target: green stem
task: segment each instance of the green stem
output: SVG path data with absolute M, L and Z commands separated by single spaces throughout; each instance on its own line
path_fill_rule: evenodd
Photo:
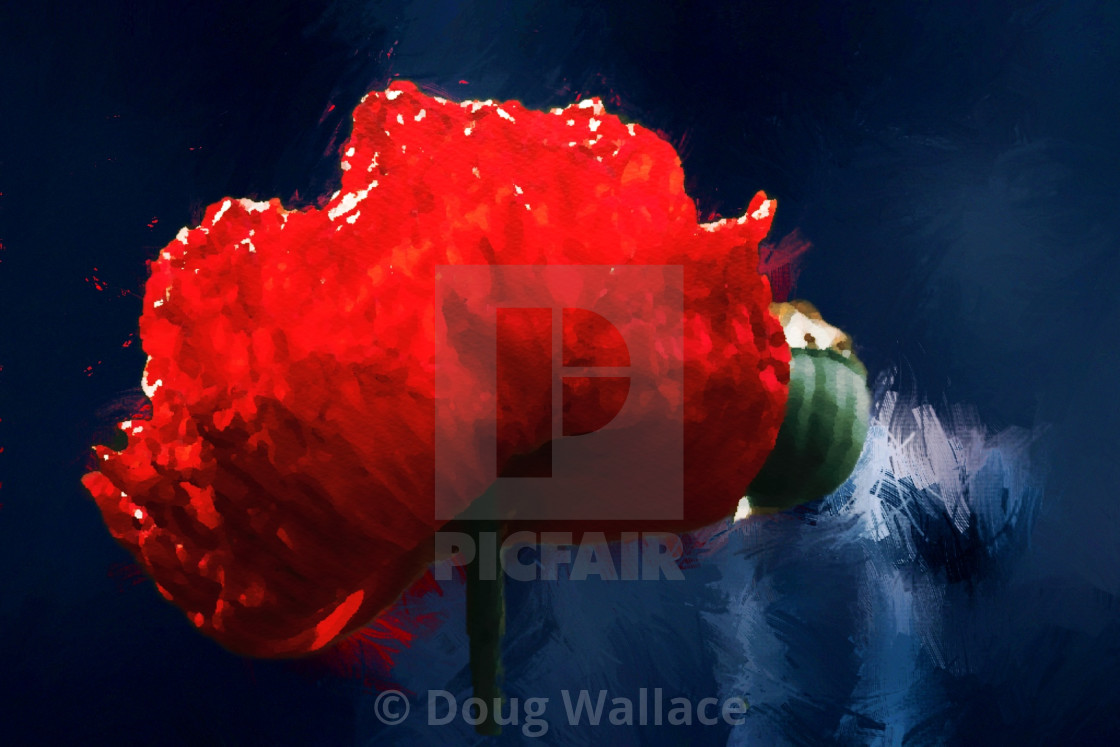
M 494 716 L 501 704 L 503 671 L 501 656 L 501 642 L 505 627 L 504 581 L 496 551 L 487 559 L 483 551 L 484 543 L 495 543 L 489 546 L 499 548 L 502 540 L 502 524 L 497 521 L 473 521 L 471 530 L 476 546 L 476 560 L 467 566 L 466 605 L 466 624 L 469 641 L 470 666 L 474 696 L 482 700 L 487 710 L 487 717 L 475 727 L 478 734 L 497 735 L 502 731 Z

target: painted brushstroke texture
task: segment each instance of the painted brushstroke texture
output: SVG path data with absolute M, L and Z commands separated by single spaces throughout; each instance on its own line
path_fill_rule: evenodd
M 1015 427 L 992 433 L 969 407 L 954 405 L 940 411 L 881 380 L 876 410 L 863 455 L 851 479 L 813 512 L 765 518 L 734 528 L 717 554 L 722 577 L 717 585 L 727 596 L 727 610 L 707 617 L 718 634 L 714 640 L 720 682 L 726 690 L 751 693 L 752 719 L 733 732 L 729 744 L 807 744 L 829 739 L 848 744 L 932 743 L 950 736 L 949 689 L 975 687 L 980 663 L 990 655 L 982 614 L 974 617 L 974 605 L 1006 579 L 1006 569 L 1025 547 L 1042 497 L 1043 471 L 1032 455 L 1041 433 Z
M 97 410 L 136 385 L 146 360 L 136 327 L 147 261 L 222 196 L 281 197 L 289 208 L 319 205 L 340 187 L 339 158 L 360 96 L 401 77 L 456 98 L 515 99 L 535 108 L 563 107 L 590 96 L 660 132 L 676 146 L 701 217 L 738 211 L 759 187 L 780 201 L 771 237 L 780 241 L 796 227 L 812 246 L 780 289 L 810 300 L 853 337 L 872 374 L 898 365 L 902 409 L 929 402 L 951 436 L 950 402 L 977 409 L 992 438 L 1017 424 L 1030 433 L 1031 484 L 1046 470 L 1046 493 L 1032 523 L 995 536 L 998 552 L 958 532 L 929 497 L 905 492 L 904 529 L 916 518 L 939 526 L 950 563 L 931 552 L 895 567 L 870 551 L 930 544 L 912 530 L 875 543 L 819 506 L 788 517 L 798 529 L 750 523 L 770 544 L 745 540 L 711 560 L 693 552 L 684 585 L 515 584 L 510 612 L 529 628 L 510 651 L 552 689 L 644 677 L 699 693 L 753 671 L 735 638 L 793 611 L 809 625 L 768 635 L 791 644 L 797 666 L 779 654 L 766 671 L 776 682 L 792 678 L 783 718 L 762 692 L 752 697 L 776 742 L 834 741 L 840 719 L 857 722 L 839 741 L 858 744 L 908 732 L 913 744 L 1112 744 L 1120 741 L 1120 471 L 1117 467 L 1120 300 L 1120 140 L 1120 4 L 1106 0 L 1027 0 L 1011 3 L 854 0 L 832 3 L 631 3 L 444 0 L 298 2 L 52 3 L 0 5 L 1 148 L 0 183 L 0 553 L 0 723 L 6 743 L 313 744 L 478 744 L 470 730 L 388 730 L 374 722 L 363 680 L 309 673 L 288 663 L 244 662 L 208 640 L 146 580 L 133 586 L 115 566 L 129 561 L 79 483 L 92 435 L 137 412 Z M 436 632 L 417 635 L 410 657 L 370 682 L 437 688 L 464 669 L 460 598 L 425 597 L 442 617 Z M 892 599 L 923 601 L 923 643 L 869 644 L 864 619 L 896 624 L 879 591 L 856 617 L 849 560 L 891 578 Z M 590 731 L 558 738 L 571 744 L 720 743 L 732 734 L 648 731 L 620 736 Z M 725 610 L 782 562 L 784 609 L 763 596 L 751 620 Z M 841 556 L 794 562 L 801 533 Z M 869 713 L 887 724 L 880 730 L 850 714 Z
M 510 582 L 506 647 L 508 696 L 550 698 L 548 744 L 751 744 L 931 744 L 950 737 L 959 724 L 952 695 L 987 688 L 983 676 L 1005 652 L 995 645 L 991 629 L 1030 626 L 1024 619 L 995 620 L 983 597 L 1016 593 L 1013 563 L 1021 558 L 1041 503 L 1045 472 L 1036 452 L 1044 431 L 1014 427 L 992 430 L 967 405 L 932 406 L 888 375 L 877 381 L 873 417 L 866 447 L 851 478 L 829 498 L 796 510 L 718 526 L 691 536 L 696 562 L 687 562 L 682 582 Z M 665 697 L 746 697 L 751 707 L 742 726 L 569 727 L 560 690 L 583 688 L 636 699 L 640 688 L 663 688 Z M 462 585 L 446 583 L 442 597 L 427 597 L 448 620 L 439 631 L 400 654 L 392 676 L 413 698 L 413 712 L 425 714 L 427 689 L 444 688 L 463 700 L 470 696 L 461 619 Z M 459 719 L 447 726 L 429 727 L 419 718 L 388 730 L 374 718 L 372 692 L 359 704 L 359 730 L 366 744 L 471 743 L 474 731 Z M 996 721 L 1015 717 L 1014 696 L 1008 695 L 1007 709 L 989 714 Z M 517 744 L 522 737 L 515 729 L 498 743 Z
M 777 204 L 759 191 L 740 216 L 700 224 L 676 152 L 655 134 L 608 113 L 599 98 L 540 112 L 516 102 L 452 101 L 428 95 L 407 81 L 364 96 L 340 162 L 342 186 L 321 209 L 288 210 L 278 201 L 225 198 L 210 205 L 198 227 L 182 229 L 152 260 L 138 329 L 148 359 L 140 384 L 153 405 L 150 418 L 121 421 L 124 449 L 96 446 L 96 467 L 83 478 L 109 529 L 196 627 L 233 652 L 252 657 L 289 657 L 318 651 L 364 625 L 400 597 L 434 557 L 432 536 L 450 520 L 463 515 L 497 477 L 550 442 L 552 359 L 540 342 L 550 334 L 498 311 L 501 344 L 488 342 L 494 306 L 528 306 L 551 325 L 551 309 L 597 305 L 606 293 L 622 299 L 620 330 L 587 326 L 565 310 L 563 337 L 599 354 L 619 336 L 649 340 L 646 358 L 625 381 L 636 384 L 625 419 L 603 421 L 597 378 L 565 390 L 564 428 L 577 435 L 612 429 L 617 446 L 582 449 L 569 470 L 594 477 L 582 486 L 588 501 L 566 515 L 503 509 L 513 531 L 543 518 L 565 519 L 552 529 L 678 531 L 703 527 L 730 513 L 775 442 L 786 398 L 790 353 L 770 307 L 770 285 L 757 271 L 757 245 L 769 230 Z M 514 267 L 546 266 L 568 274 L 524 286 L 521 301 L 502 294 Z M 617 485 L 648 495 L 674 478 L 681 481 L 667 508 L 650 518 Z M 682 435 L 652 466 L 624 454 L 657 448 L 666 421 Z M 624 279 L 631 268 L 662 268 L 636 289 Z M 651 293 L 651 314 L 629 305 Z M 676 268 L 683 279 L 670 284 L 663 268 Z M 674 314 L 681 329 L 653 321 Z M 566 503 L 582 488 L 566 483 Z M 620 461 L 630 475 L 608 476 Z M 648 487 L 624 478 L 650 475 Z M 613 512 L 593 513 L 614 500 Z

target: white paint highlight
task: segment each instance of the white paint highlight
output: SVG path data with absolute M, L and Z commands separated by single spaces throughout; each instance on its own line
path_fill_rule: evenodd
M 226 212 L 232 205 L 232 200 L 226 199 L 214 216 L 211 222 L 211 226 L 216 225 Z

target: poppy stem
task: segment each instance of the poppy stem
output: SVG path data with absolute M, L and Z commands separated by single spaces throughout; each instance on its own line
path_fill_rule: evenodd
M 466 624 L 468 636 L 472 684 L 475 697 L 481 699 L 486 710 L 486 717 L 476 725 L 476 732 L 483 735 L 499 735 L 502 729 L 495 719 L 503 697 L 501 687 L 504 674 L 501 655 L 501 643 L 505 627 L 504 579 L 500 569 L 498 554 L 502 538 L 502 522 L 487 520 L 472 522 L 471 532 L 474 536 L 476 548 L 476 560 L 467 566 L 466 599 Z

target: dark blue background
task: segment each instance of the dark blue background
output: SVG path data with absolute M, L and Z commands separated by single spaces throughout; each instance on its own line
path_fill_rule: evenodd
M 670 138 L 681 152 L 689 190 L 704 211 L 737 216 L 757 188 L 779 198 L 775 235 L 799 228 L 813 243 L 796 290 L 852 334 L 872 373 L 898 367 L 903 383 L 935 404 L 969 403 L 992 429 L 1018 425 L 1043 431 L 1046 492 L 1026 549 L 1005 569 L 1035 596 L 977 591 L 965 596 L 999 654 L 945 674 L 939 702 L 914 705 L 945 729 L 908 732 L 910 741 L 1096 743 L 1120 736 L 1120 603 L 1120 470 L 1116 467 L 1120 257 L 1120 4 L 1108 2 L 564 2 L 117 2 L 8 4 L 0 12 L 0 489 L 0 743 L 351 744 L 378 736 L 360 715 L 358 685 L 287 664 L 237 660 L 202 637 L 146 583 L 121 593 L 108 569 L 129 559 L 112 541 L 80 483 L 91 441 L 123 414 L 122 398 L 135 393 L 145 356 L 137 344 L 121 346 L 136 329 L 146 262 L 210 203 L 229 194 L 310 204 L 335 190 L 338 150 L 359 97 L 396 75 L 459 98 L 516 98 L 533 107 L 564 105 L 587 95 L 618 96 L 618 110 Z M 872 739 L 836 731 L 839 717 L 826 710 L 798 715 L 786 738 L 805 742 Z M 964 560 L 957 581 L 990 571 Z M 643 731 L 632 742 L 676 743 Z M 662 637 L 663 656 L 678 656 L 672 638 Z M 95 274 L 109 286 L 100 293 L 85 279 Z

